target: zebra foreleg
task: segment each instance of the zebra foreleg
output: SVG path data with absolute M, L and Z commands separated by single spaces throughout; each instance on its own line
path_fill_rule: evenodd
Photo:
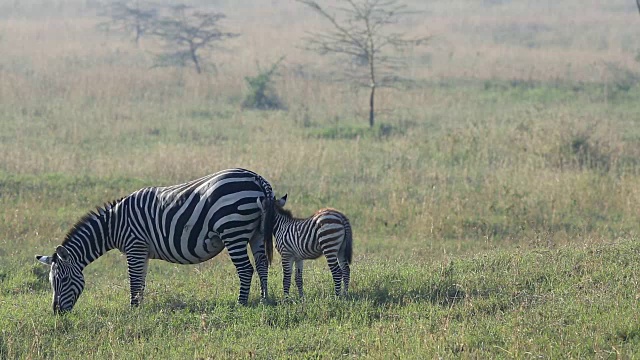
M 148 252 L 146 249 L 135 248 L 127 250 L 126 254 L 128 267 L 128 271 L 130 283 L 130 305 L 133 307 L 137 307 L 142 302 L 144 293 L 146 277 L 148 268 Z
M 286 256 L 282 256 L 283 278 L 283 290 L 285 298 L 289 298 L 289 293 L 291 281 L 292 266 L 292 262 L 291 258 Z

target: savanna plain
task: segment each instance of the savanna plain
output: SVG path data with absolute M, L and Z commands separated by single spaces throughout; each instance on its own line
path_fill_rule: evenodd
M 325 358 L 640 358 L 640 242 L 640 17 L 633 1 L 430 1 L 406 0 L 408 6 L 421 12 L 398 24 L 398 32 L 431 37 L 427 44 L 402 54 L 407 62 L 397 73 L 407 80 L 378 91 L 376 125 L 367 126 L 368 90 L 343 81 L 344 59 L 312 55 L 301 46 L 305 34 L 328 25 L 301 4 L 291 1 L 192 1 L 187 4 L 227 14 L 222 26 L 241 35 L 202 55 L 208 64 L 200 75 L 189 67 L 154 67 L 154 54 L 162 50 L 154 38 L 143 36 L 138 46 L 125 34 L 99 29 L 101 2 L 87 0 L 0 1 L 0 359 Z M 255 276 L 248 307 L 236 305 L 238 278 L 226 252 L 201 265 L 187 266 L 151 261 L 144 305 L 130 310 L 125 257 L 113 251 L 85 268 L 86 288 L 71 314 L 53 316 L 47 268 L 36 262 L 34 254 L 51 254 L 73 224 L 89 210 L 143 187 L 175 184 L 230 167 L 245 167 L 268 178 L 278 195 L 289 193 L 288 208 L 302 218 L 327 205 L 344 211 L 354 228 L 354 256 L 350 296 L 335 299 L 325 259 L 305 262 L 305 300 L 283 301 L 281 266 L 277 254 L 269 271 L 270 303 L 261 304 Z M 284 56 L 271 85 L 284 106 L 278 110 L 252 110 L 241 106 L 250 89 L 245 80 Z

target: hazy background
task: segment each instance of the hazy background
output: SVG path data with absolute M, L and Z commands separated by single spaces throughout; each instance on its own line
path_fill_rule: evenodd
M 431 35 L 433 39 L 428 48 L 412 65 L 410 70 L 417 78 L 432 79 L 450 78 L 479 79 L 493 78 L 549 80 L 602 81 L 607 78 L 606 64 L 611 63 L 626 69 L 638 70 L 638 62 L 634 60 L 638 51 L 638 11 L 634 2 L 621 0 L 605 1 L 408 1 L 404 4 L 420 13 L 408 18 L 399 28 L 410 34 Z M 91 56 L 95 65 L 108 66 L 124 65 L 134 61 L 141 68 L 149 65 L 140 53 L 131 58 L 133 49 L 127 41 L 118 41 L 118 36 L 107 36 L 96 31 L 94 27 L 99 20 L 96 15 L 105 2 L 91 1 L 2 1 L 0 12 L 2 19 L 2 51 L 4 67 L 17 62 L 36 71 L 42 70 L 41 66 L 62 66 L 63 61 Z M 223 12 L 228 16 L 224 27 L 243 35 L 227 44 L 228 50 L 223 56 L 216 55 L 216 62 L 231 71 L 253 71 L 256 62 L 286 55 L 289 64 L 317 65 L 315 60 L 299 48 L 304 31 L 322 29 L 327 24 L 302 5 L 293 1 L 187 1 L 183 4 Z M 143 41 L 142 51 L 153 49 L 153 40 Z
M 363 231 L 376 236 L 427 237 L 435 241 L 497 236 L 522 241 L 521 232 L 531 230 L 533 235 L 563 233 L 566 241 L 593 232 L 599 235 L 631 231 L 638 216 L 623 188 L 636 195 L 640 133 L 637 126 L 640 62 L 640 17 L 633 1 L 406 1 L 408 8 L 418 11 L 393 29 L 411 36 L 432 36 L 428 45 L 405 50 L 406 66 L 397 73 L 412 81 L 402 89 L 381 89 L 377 94 L 379 130 L 366 130 L 367 90 L 339 80 L 344 68 L 358 66 L 330 56 L 321 57 L 301 49 L 307 32 L 327 29 L 325 21 L 295 1 L 244 1 L 186 2 L 192 6 L 226 13 L 222 28 L 242 35 L 201 56 L 210 64 L 202 75 L 189 68 L 154 67 L 154 57 L 162 48 L 154 37 L 143 37 L 138 48 L 125 33 L 99 31 L 96 25 L 109 19 L 100 15 L 107 2 L 70 1 L 1 1 L 0 10 L 0 171 L 7 176 L 64 174 L 69 179 L 139 179 L 144 186 L 180 182 L 228 167 L 242 166 L 256 170 L 270 179 L 278 192 L 292 192 L 291 205 L 308 212 L 323 206 L 343 207 Z M 273 84 L 287 109 L 279 111 L 247 111 L 239 106 L 248 89 L 245 79 L 285 56 Z M 79 216 L 87 208 L 134 191 L 136 184 L 110 190 L 93 189 L 94 196 L 82 198 L 73 213 Z

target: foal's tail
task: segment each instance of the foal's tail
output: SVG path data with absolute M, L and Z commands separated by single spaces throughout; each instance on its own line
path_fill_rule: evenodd
M 344 240 L 344 254 L 348 264 L 352 264 L 352 242 L 353 244 L 352 231 L 351 226 L 347 218 L 345 217 L 343 226 L 344 226 L 345 233 Z

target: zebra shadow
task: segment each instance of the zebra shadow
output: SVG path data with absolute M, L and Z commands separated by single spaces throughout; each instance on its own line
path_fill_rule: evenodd
M 181 312 L 204 313 L 210 312 L 216 309 L 247 308 L 255 308 L 261 306 L 273 306 L 277 303 L 273 300 L 262 301 L 259 299 L 250 299 L 247 305 L 242 305 L 238 303 L 236 299 L 204 298 L 181 298 L 177 296 L 166 296 L 161 299 L 156 299 L 142 304 L 148 311 L 160 313 L 165 312 Z
M 393 286 L 383 285 L 349 292 L 348 298 L 353 301 L 371 302 L 375 305 L 379 306 L 388 305 L 403 305 L 428 302 L 432 304 L 447 307 L 460 303 L 467 297 L 467 293 L 457 284 L 441 283 L 443 284 L 432 284 L 428 286 L 402 290 Z

